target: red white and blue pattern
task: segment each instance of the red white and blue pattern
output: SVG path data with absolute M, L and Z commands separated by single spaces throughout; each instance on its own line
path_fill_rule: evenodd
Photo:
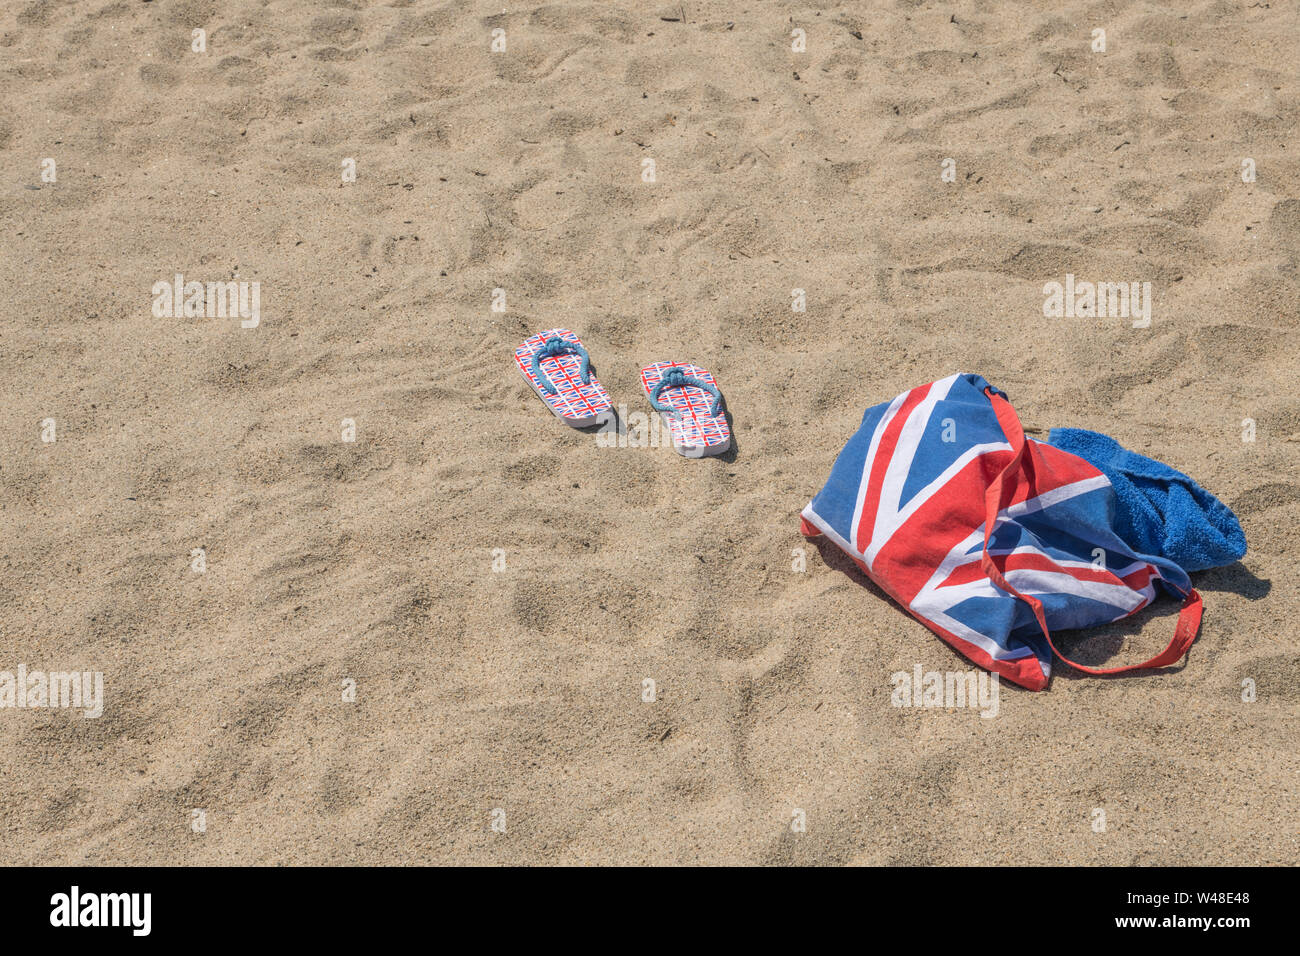
M 543 358 L 538 366 L 557 390 L 555 395 L 548 393 L 532 370 L 532 358 L 551 337 L 558 337 L 579 346 L 583 346 L 576 334 L 566 329 L 553 329 L 538 333 L 525 340 L 515 351 L 516 362 L 520 371 L 551 410 L 570 425 L 581 426 L 596 423 L 612 412 L 613 405 L 610 396 L 594 374 L 589 376 L 589 382 L 584 384 L 580 378 L 581 360 L 578 354 L 564 353 Z
M 1083 459 L 1045 443 L 1025 439 L 1009 403 L 979 375 L 956 375 L 909 391 L 866 412 L 860 428 L 839 455 L 826 485 L 803 512 L 805 535 L 826 534 L 899 604 L 970 660 L 1035 691 L 1048 685 L 1053 647 L 1049 631 L 1086 627 L 1126 617 L 1153 601 L 1158 580 L 1195 597 L 1186 574 L 1167 558 L 1134 554 L 1113 530 L 1114 492 L 1106 476 Z M 992 531 L 986 535 L 989 514 L 997 514 Z
M 666 388 L 659 396 L 658 401 L 675 409 L 674 413 L 661 413 L 669 429 L 674 446 L 681 451 L 693 451 L 702 455 L 720 454 L 730 448 L 731 436 L 724 408 L 720 408 L 717 415 L 710 414 L 715 397 L 703 389 L 688 385 Z M 693 364 L 677 362 L 659 362 L 641 369 L 641 381 L 647 396 L 653 397 L 654 390 L 668 370 L 677 368 L 687 377 L 702 381 L 721 391 L 711 372 Z

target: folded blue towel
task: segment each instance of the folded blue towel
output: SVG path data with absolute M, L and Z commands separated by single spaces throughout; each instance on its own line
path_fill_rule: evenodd
M 1247 547 L 1243 530 L 1232 511 L 1188 476 L 1160 462 L 1128 450 L 1106 435 L 1081 429 L 1051 429 L 1048 444 L 1082 457 L 1105 474 L 1114 487 L 1117 497 L 1116 532 L 1136 553 L 1162 555 L 1190 572 L 1231 564 L 1244 556 Z

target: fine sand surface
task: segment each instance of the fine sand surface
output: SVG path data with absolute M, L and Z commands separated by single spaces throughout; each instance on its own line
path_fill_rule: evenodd
M 15 0 L 0 11 L 0 357 L 0 669 L 102 671 L 104 714 L 0 708 L 0 823 L 6 863 L 425 863 L 1300 863 L 1296 531 L 1300 518 L 1300 141 L 1300 19 L 1292 2 L 588 3 L 523 4 L 267 0 Z M 1251 549 L 1241 565 L 1196 575 L 1206 617 L 1185 666 L 1137 677 L 1094 680 L 1060 666 L 1047 693 L 1002 686 L 998 713 L 891 707 L 891 673 L 971 668 L 834 553 L 803 542 L 797 518 L 868 406 L 956 371 L 979 372 L 1010 395 L 1028 429 L 1090 427 L 1187 472 L 1237 510 Z M 550 415 L 512 364 L 515 344 L 556 325 L 579 332 L 616 404 L 645 413 L 636 371 L 653 360 L 689 360 L 714 371 L 728 399 L 737 447 L 722 459 L 689 461 L 664 448 L 608 448 Z M 260 282 L 260 323 L 153 315 L 151 286 L 180 272 L 187 280 Z M 1093 281 L 1151 282 L 1153 320 L 1043 317 L 1043 285 L 1069 274 Z M 1168 600 L 1135 621 L 1062 639 L 1088 663 L 1139 661 L 1168 641 L 1177 607 Z M 191 52 L 192 29 L 206 29 L 207 52 Z

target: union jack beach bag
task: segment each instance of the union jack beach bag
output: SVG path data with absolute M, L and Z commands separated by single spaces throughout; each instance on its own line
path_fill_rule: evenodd
M 1105 475 L 1082 458 L 1026 436 L 1007 396 L 978 375 L 960 374 L 913 389 L 866 411 L 861 426 L 836 459 L 827 483 L 802 513 L 801 531 L 810 538 L 825 534 L 906 610 L 973 662 L 1031 690 L 1043 690 L 1049 682 L 1053 652 L 1070 666 L 1091 674 L 1108 674 L 1171 665 L 1187 652 L 1200 626 L 1201 600 L 1183 569 L 1164 557 L 1134 553 L 1114 530 L 1115 492 Z M 1155 600 L 1158 583 L 1185 598 L 1173 638 L 1163 652 L 1142 663 L 1110 668 L 1085 667 L 1064 657 L 1053 643 L 1052 632 L 1096 625 L 1129 616 Z

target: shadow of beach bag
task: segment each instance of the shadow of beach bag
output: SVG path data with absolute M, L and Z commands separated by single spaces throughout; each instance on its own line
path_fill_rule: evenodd
M 1090 674 L 1110 674 L 1166 666 L 1180 660 L 1195 638 L 1201 615 L 1201 600 L 1181 566 L 1163 557 L 1135 553 L 1115 530 L 1116 493 L 1105 475 L 1082 457 L 1027 437 L 1008 398 L 979 376 L 964 373 L 916 388 L 866 411 L 861 425 L 836 460 L 827 483 L 803 511 L 801 529 L 807 537 L 824 535 L 854 560 L 874 582 L 917 619 L 975 663 L 1031 690 L 1042 690 L 1049 682 L 1053 652 L 1069 665 Z M 1109 668 L 1088 667 L 1069 660 L 1054 646 L 1052 632 L 1087 627 L 1127 617 L 1153 602 L 1161 587 L 1184 598 L 1172 641 L 1159 655 L 1141 663 Z

